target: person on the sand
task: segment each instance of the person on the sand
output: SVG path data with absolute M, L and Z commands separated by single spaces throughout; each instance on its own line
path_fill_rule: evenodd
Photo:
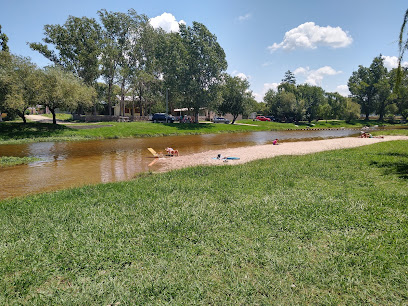
M 278 145 L 278 139 L 276 139 L 272 142 L 273 144 L 274 145 Z

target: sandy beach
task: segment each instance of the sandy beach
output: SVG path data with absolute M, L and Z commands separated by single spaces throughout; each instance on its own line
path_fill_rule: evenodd
M 351 137 L 330 139 L 311 141 L 286 142 L 275 145 L 270 144 L 220 150 L 214 150 L 187 155 L 183 155 L 180 151 L 180 156 L 176 157 L 160 159 L 157 162 L 161 169 L 160 171 L 166 171 L 188 167 L 202 165 L 223 165 L 227 164 L 232 165 L 244 163 L 258 159 L 269 158 L 281 155 L 301 155 L 324 151 L 341 149 L 357 147 L 386 141 L 401 140 L 408 140 L 408 136 L 384 136 L 384 138 L 365 138 Z M 228 160 L 228 163 L 221 160 L 214 159 L 219 154 L 225 157 L 239 157 L 239 160 Z

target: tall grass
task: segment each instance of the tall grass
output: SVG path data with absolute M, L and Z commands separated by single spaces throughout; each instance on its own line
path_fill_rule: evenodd
M 300 156 L 283 156 L 238 166 L 196 167 L 163 174 L 146 174 L 128 182 L 103 184 L 0 202 L 0 304 L 166 304 L 405 304 L 408 298 L 408 221 L 408 141 L 381 143 L 365 147 Z

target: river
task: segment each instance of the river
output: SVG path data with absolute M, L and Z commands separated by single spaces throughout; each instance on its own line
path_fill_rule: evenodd
M 176 136 L 141 138 L 64 142 L 48 142 L 11 145 L 0 145 L 0 156 L 36 157 L 42 160 L 30 164 L 4 168 L 0 168 L 0 199 L 56 190 L 77 186 L 106 182 L 121 181 L 131 179 L 138 173 L 159 170 L 156 165 L 148 166 L 152 161 L 152 154 L 146 149 L 150 147 L 157 151 L 162 151 L 169 146 L 179 150 L 180 154 L 187 154 L 201 152 L 209 150 L 218 150 L 221 154 L 223 149 L 228 148 L 266 144 L 271 143 L 276 137 L 282 142 L 310 139 L 317 139 L 349 136 L 359 134 L 358 130 L 345 130 L 297 131 L 271 131 L 257 132 Z

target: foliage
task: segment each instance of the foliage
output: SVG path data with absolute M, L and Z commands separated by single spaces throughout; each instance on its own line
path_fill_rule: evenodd
M 12 110 L 26 123 L 25 114 L 26 110 L 30 107 L 39 104 L 42 87 L 41 80 L 41 72 L 36 65 L 31 62 L 30 59 L 12 55 L 10 55 L 10 61 L 7 69 L 0 73 L 0 83 L 2 84 L 4 97 L 3 106 L 5 109 Z
M 55 113 L 56 109 L 67 110 L 75 110 L 79 105 L 86 106 L 92 105 L 96 95 L 96 93 L 94 89 L 85 85 L 71 73 L 63 71 L 58 67 L 48 67 L 44 72 L 42 76 L 42 82 L 40 100 L 40 104 L 48 107 L 53 116 L 53 123 L 56 124 L 56 118 Z
M 218 108 L 219 112 L 224 115 L 228 113 L 232 114 L 233 116 L 232 124 L 234 124 L 238 116 L 248 112 L 251 103 L 252 95 L 249 91 L 249 82 L 238 77 L 233 77 L 229 75 L 225 74 L 224 77 L 224 83 L 221 90 L 222 101 Z
M 288 71 L 284 73 L 286 74 L 285 75 L 283 79 L 282 78 L 282 83 L 286 83 L 294 85 L 296 85 L 296 79 L 294 74 L 289 70 Z
M 180 28 L 181 47 L 184 51 L 185 63 L 180 69 L 179 86 L 185 97 L 185 102 L 187 107 L 194 110 L 195 117 L 195 121 L 198 122 L 198 115 L 200 108 L 208 107 L 217 94 L 218 85 L 221 80 L 221 73 L 227 69 L 227 63 L 225 57 L 225 53 L 221 46 L 218 44 L 216 36 L 209 31 L 203 24 L 194 21 L 192 28 L 181 23 Z
M 44 25 L 44 32 L 45 38 L 42 40 L 47 44 L 35 43 L 30 43 L 30 47 L 39 52 L 56 65 L 60 65 L 65 69 L 72 72 L 79 77 L 88 85 L 94 85 L 99 75 L 99 63 L 98 58 L 100 54 L 100 26 L 93 18 L 69 16 L 66 22 L 62 25 Z M 48 45 L 53 46 L 50 51 Z
M 6 34 L 4 32 L 3 34 L 1 30 L 2 28 L 0 24 L 0 52 L 9 52 L 9 48 L 7 42 L 8 44 L 8 38 Z
M 145 174 L 132 181 L 96 185 L 0 202 L 0 230 L 2 254 L 0 269 L 1 304 L 176 304 L 259 304 L 405 304 L 408 281 L 406 252 L 408 228 L 405 219 L 408 204 L 406 142 L 387 142 L 361 148 L 326 152 L 302 156 L 283 156 L 238 166 L 206 167 L 190 168 L 163 174 Z

